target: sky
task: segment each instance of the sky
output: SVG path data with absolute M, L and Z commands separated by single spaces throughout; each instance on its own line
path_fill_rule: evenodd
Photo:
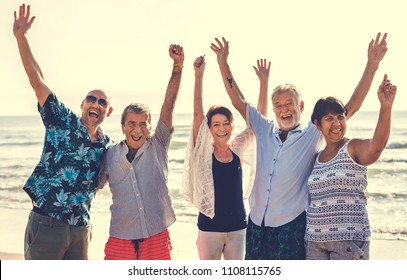
M 371 1 L 273 0 L 230 1 L 226 0 L 77 0 L 61 1 L 33 0 L 25 2 L 10 0 L 1 0 L 0 8 L 0 115 L 37 115 L 36 98 L 22 66 L 15 39 L 12 32 L 13 13 L 23 3 L 31 5 L 31 15 L 37 16 L 27 35 L 32 51 L 43 72 L 47 84 L 67 106 L 76 112 L 80 112 L 80 104 L 86 94 L 93 89 L 100 88 L 111 94 L 114 113 L 120 115 L 125 106 L 132 102 L 146 103 L 154 113 L 159 113 L 172 69 L 172 60 L 168 54 L 169 44 L 182 44 L 185 54 L 184 68 L 181 87 L 174 113 L 191 113 L 194 81 L 193 61 L 199 56 L 205 54 L 206 64 L 204 79 L 204 110 L 217 103 L 232 108 L 223 85 L 215 55 L 209 47 L 216 37 L 225 37 L 229 42 L 229 63 L 235 80 L 247 101 L 256 105 L 259 89 L 259 81 L 253 69 L 257 59 L 264 58 L 271 62 L 269 93 L 279 84 L 288 82 L 297 86 L 303 96 L 306 111 L 311 111 L 318 98 L 332 95 L 348 101 L 362 74 L 367 61 L 367 46 L 378 32 L 387 32 L 388 50 L 377 72 L 370 91 L 361 110 L 378 110 L 377 89 L 386 72 L 398 90 L 393 110 L 404 110 L 407 103 L 405 65 L 407 61 L 407 42 L 405 5 L 402 0 Z M 269 105 L 269 116 L 273 115 Z

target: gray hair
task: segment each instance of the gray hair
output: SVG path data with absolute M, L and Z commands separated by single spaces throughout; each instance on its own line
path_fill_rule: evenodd
M 121 116 L 121 124 L 123 125 L 125 124 L 125 120 L 128 113 L 133 112 L 137 114 L 141 114 L 144 113 L 148 115 L 148 123 L 151 124 L 151 115 L 149 107 L 146 106 L 146 105 L 139 103 L 132 103 L 125 107 Z
M 298 104 L 302 101 L 302 95 L 294 85 L 289 83 L 285 83 L 280 85 L 275 88 L 271 96 L 271 101 L 273 101 L 274 97 L 279 94 L 285 92 L 291 92 L 295 97 L 297 101 L 297 105 Z

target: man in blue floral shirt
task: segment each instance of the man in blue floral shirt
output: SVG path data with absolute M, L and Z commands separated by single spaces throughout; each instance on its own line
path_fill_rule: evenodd
M 13 32 L 15 36 L 23 65 L 38 100 L 38 108 L 45 127 L 45 137 L 43 151 L 39 162 L 23 189 L 27 192 L 33 203 L 33 209 L 30 213 L 25 235 L 25 243 L 24 247 L 26 259 L 88 259 L 88 248 L 91 237 L 91 227 L 89 213 L 91 202 L 96 193 L 97 177 L 102 157 L 110 141 L 108 137 L 103 134 L 99 126 L 114 110 L 109 105 L 109 98 L 103 90 L 91 90 L 81 103 L 82 115 L 78 116 L 59 102 L 56 96 L 46 85 L 40 68 L 32 54 L 25 34 L 30 28 L 35 18 L 30 16 L 30 6 L 21 5 L 18 14 L 14 11 L 14 19 Z

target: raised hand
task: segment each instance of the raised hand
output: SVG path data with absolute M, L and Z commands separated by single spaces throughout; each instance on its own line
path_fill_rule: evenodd
M 210 48 L 214 51 L 217 56 L 217 58 L 218 62 L 222 60 L 222 61 L 226 61 L 229 53 L 229 43 L 223 36 L 222 38 L 222 42 L 217 38 L 215 38 L 215 40 L 217 44 L 213 43 L 211 44 Z
M 385 55 L 387 51 L 387 43 L 386 39 L 387 37 L 387 33 L 384 34 L 382 39 L 380 41 L 381 33 L 379 32 L 376 37 L 375 41 L 371 40 L 369 44 L 368 51 L 368 61 L 373 62 L 379 64 Z
M 389 79 L 388 78 L 387 74 L 385 74 L 382 82 L 380 86 L 379 85 L 378 96 L 379 100 L 382 105 L 392 105 L 397 91 L 397 86 L 393 85 Z
M 268 62 L 268 65 L 266 59 L 258 59 L 257 62 L 257 67 L 255 66 L 253 66 L 257 76 L 258 76 L 260 80 L 269 78 L 270 68 L 271 62 Z
M 184 51 L 182 46 L 175 44 L 171 44 L 169 48 L 169 53 L 170 57 L 174 60 L 174 64 L 176 64 L 182 67 L 184 60 Z
M 27 8 L 24 3 L 21 7 L 20 5 L 18 19 L 17 16 L 17 12 L 15 11 L 14 13 L 14 17 L 13 32 L 15 36 L 24 35 L 30 28 L 35 18 L 36 17 L 30 17 L 30 5 L 27 5 Z
M 201 56 L 199 56 L 194 62 L 193 67 L 194 65 L 194 69 L 196 73 L 202 73 L 204 72 L 206 63 L 205 62 L 205 55 Z

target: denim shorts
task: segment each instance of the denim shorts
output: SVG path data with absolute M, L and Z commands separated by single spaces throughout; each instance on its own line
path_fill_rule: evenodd
M 305 241 L 306 257 L 307 260 L 369 260 L 369 252 L 370 242 L 366 241 L 344 240 L 346 241 L 335 241 L 321 242 Z

